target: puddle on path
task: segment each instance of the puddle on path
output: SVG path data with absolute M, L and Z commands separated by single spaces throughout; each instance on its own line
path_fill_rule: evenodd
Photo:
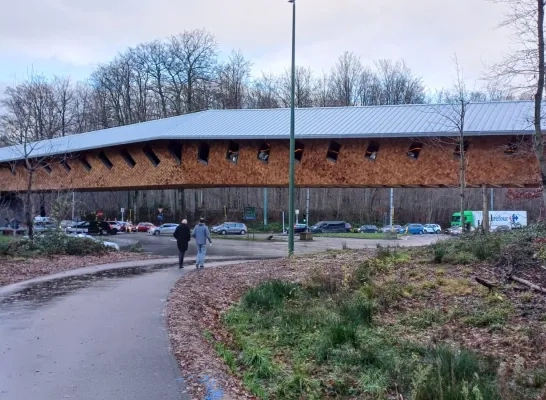
M 168 268 L 173 268 L 173 265 L 152 265 L 154 266 L 135 267 L 131 267 L 108 270 L 82 275 L 72 276 L 30 284 L 24 288 L 15 292 L 0 297 L 0 309 L 16 303 L 26 303 L 30 305 L 38 306 L 43 305 L 52 300 L 58 298 L 71 294 L 77 290 L 89 287 L 100 282 L 129 278 L 149 273 Z

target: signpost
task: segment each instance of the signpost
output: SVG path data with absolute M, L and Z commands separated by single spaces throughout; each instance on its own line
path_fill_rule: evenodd
M 121 208 L 121 220 L 124 221 L 124 216 L 125 208 Z
M 247 206 L 249 207 L 244 207 L 244 211 L 243 218 L 245 220 L 256 220 L 256 209 L 255 207 Z
M 296 224 L 298 224 L 299 209 L 297 209 L 295 210 L 296 220 Z

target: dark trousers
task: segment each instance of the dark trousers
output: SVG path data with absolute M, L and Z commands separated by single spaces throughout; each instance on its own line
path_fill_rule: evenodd
M 183 264 L 185 252 L 179 251 L 179 267 L 182 268 L 183 266 Z

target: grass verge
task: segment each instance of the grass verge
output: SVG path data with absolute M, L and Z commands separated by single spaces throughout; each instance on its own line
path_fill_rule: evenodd
M 385 234 L 381 233 L 334 233 L 326 234 L 322 233 L 324 234 L 315 234 L 316 237 L 326 237 L 337 238 L 358 239 L 385 239 Z

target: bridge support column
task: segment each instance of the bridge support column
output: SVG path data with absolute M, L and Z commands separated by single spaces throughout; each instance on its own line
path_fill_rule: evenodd
M 487 186 L 483 183 L 482 188 L 483 212 L 483 217 L 482 226 L 485 233 L 489 232 L 489 212 L 488 208 L 489 202 Z
M 264 228 L 267 227 L 268 223 L 268 188 L 264 188 L 263 193 L 263 220 Z
M 138 215 L 138 195 L 139 191 L 135 189 L 132 200 L 133 214 L 133 223 L 137 223 L 139 222 Z

